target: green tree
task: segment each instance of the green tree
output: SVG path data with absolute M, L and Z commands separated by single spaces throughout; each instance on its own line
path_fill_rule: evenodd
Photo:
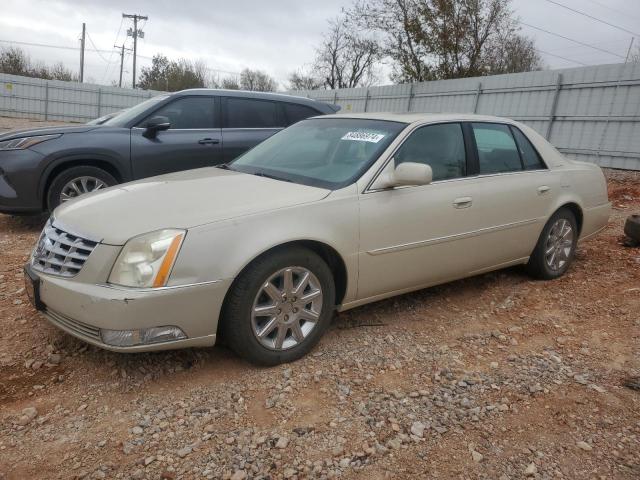
M 51 80 L 78 81 L 78 76 L 59 62 L 50 67 L 41 62 L 33 63 L 28 55 L 21 49 L 13 47 L 0 49 L 0 73 L 25 76 L 35 78 L 39 78 Z
M 165 56 L 161 54 L 156 54 L 152 60 L 152 67 L 142 67 L 138 86 L 143 89 L 169 91 L 177 91 L 192 88 L 204 88 L 208 82 L 206 65 L 201 62 L 193 62 L 186 59 L 170 60 Z

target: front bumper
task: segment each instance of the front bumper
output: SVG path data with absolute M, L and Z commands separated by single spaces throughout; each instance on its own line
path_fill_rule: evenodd
M 17 214 L 30 214 L 39 213 L 44 211 L 39 189 L 41 178 L 41 164 L 43 157 L 40 153 L 27 149 L 25 150 L 18 150 L 0 151 L 0 213 Z
M 141 290 L 102 285 L 88 284 L 31 271 L 40 279 L 39 289 L 40 299 L 44 307 L 41 313 L 55 326 L 86 342 L 108 350 L 123 352 L 136 352 L 210 346 L 215 344 L 218 318 L 230 281 L 219 281 L 183 286 Z M 135 330 L 159 326 L 177 326 L 186 334 L 186 339 L 151 344 L 122 347 L 103 343 L 99 329 L 120 330 Z

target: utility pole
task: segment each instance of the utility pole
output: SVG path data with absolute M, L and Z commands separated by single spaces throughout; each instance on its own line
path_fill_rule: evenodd
M 79 82 L 83 84 L 84 71 L 84 67 L 85 45 L 86 25 L 84 22 L 82 25 L 81 47 L 80 52 L 80 65 Z
M 137 38 L 144 38 L 144 32 L 138 30 L 138 20 L 148 20 L 148 17 L 136 14 L 128 14 L 122 13 L 123 18 L 129 18 L 133 19 L 134 25 L 133 29 L 129 28 L 126 35 L 133 37 L 134 44 L 133 45 L 133 67 L 132 88 L 136 88 L 136 72 L 137 50 Z
M 122 86 L 123 66 L 124 58 L 124 54 L 125 50 L 129 51 L 131 49 L 127 49 L 126 50 L 124 42 L 121 46 L 114 45 L 114 48 L 118 48 L 121 49 L 120 56 L 120 65 L 119 84 L 120 89 Z
M 635 38 L 636 37 L 632 37 L 630 43 L 626 56 L 625 61 L 624 63 L 626 64 L 628 62 L 632 49 Z

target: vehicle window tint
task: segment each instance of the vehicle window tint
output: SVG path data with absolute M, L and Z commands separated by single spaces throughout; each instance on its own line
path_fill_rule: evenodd
M 214 111 L 213 107 L 214 103 L 213 98 L 200 96 L 188 97 L 180 98 L 162 107 L 153 113 L 146 121 L 155 116 L 164 116 L 168 118 L 171 124 L 170 129 L 174 130 L 179 129 L 198 129 L 215 128 L 214 115 Z
M 517 147 L 513 138 L 507 125 L 484 123 L 473 123 L 472 125 L 477 146 L 479 159 L 480 174 L 486 174 L 518 171 L 522 171 L 522 165 Z
M 228 98 L 226 104 L 226 128 L 277 128 L 283 126 L 278 118 L 277 105 L 275 102 L 250 99 L 240 98 Z
M 422 127 L 415 131 L 402 145 L 394 157 L 396 165 L 406 162 L 410 162 L 427 164 L 432 168 L 434 181 L 463 177 L 466 173 L 466 159 L 464 141 L 461 124 L 456 123 L 449 123 Z
M 536 150 L 526 136 L 517 128 L 511 128 L 520 150 L 525 169 L 528 170 L 544 169 L 546 168 Z
M 307 118 L 319 115 L 321 113 L 310 107 L 302 105 L 286 103 L 285 102 L 284 107 L 287 120 L 287 125 L 291 125 Z

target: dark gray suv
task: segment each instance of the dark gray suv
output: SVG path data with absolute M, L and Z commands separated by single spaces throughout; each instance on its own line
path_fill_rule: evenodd
M 217 165 L 230 161 L 288 125 L 312 116 L 335 113 L 340 107 L 300 97 L 265 93 L 203 89 L 194 89 L 154 97 L 120 113 L 98 125 L 87 125 L 14 131 L 0 135 L 0 213 L 36 213 L 52 209 L 61 203 L 85 193 L 120 183 L 170 172 Z

